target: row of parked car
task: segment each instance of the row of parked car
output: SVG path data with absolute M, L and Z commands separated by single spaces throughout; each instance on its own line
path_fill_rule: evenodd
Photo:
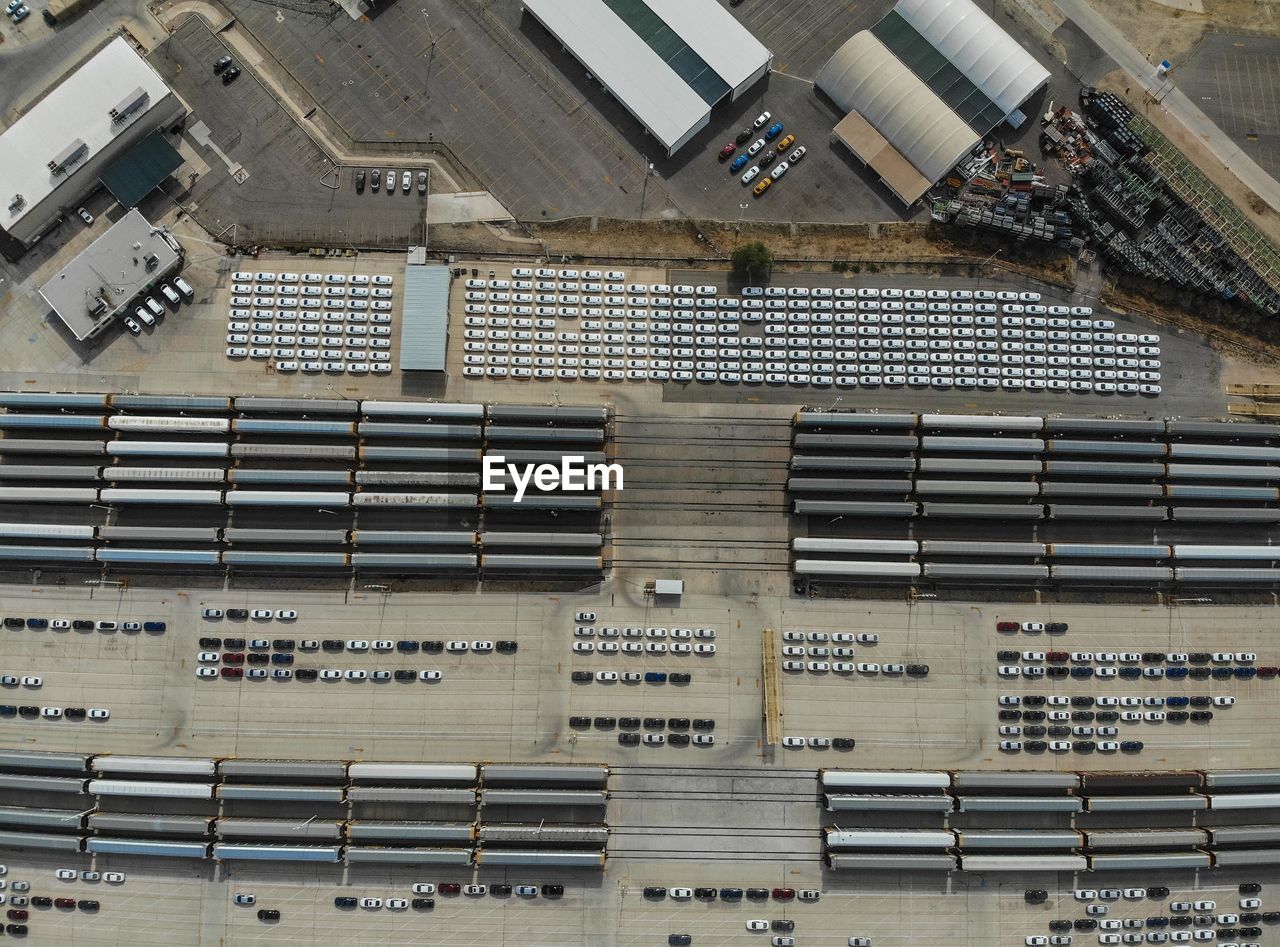
M 1066 696 L 1060 695 L 1001 695 L 997 702 L 1003 707 L 1014 707 L 1018 706 L 1035 707 L 1045 706 L 1106 707 L 1220 706 L 1233 706 L 1237 698 L 1229 695 L 1182 695 L 1114 696 L 1108 695 L 1095 698 L 1087 695 Z
M 850 644 L 854 643 L 869 644 L 875 644 L 879 642 L 880 638 L 878 633 L 865 632 L 855 633 L 844 632 L 830 633 L 814 631 L 805 632 L 797 631 L 783 632 L 782 638 L 784 642 L 792 643 L 806 641 L 813 643 L 824 643 L 829 641 L 835 644 Z
M 1071 662 L 1079 664 L 1133 664 L 1144 663 L 1154 665 L 1165 663 L 1177 665 L 1188 664 L 1194 665 L 1239 663 L 1252 665 L 1257 659 L 1257 654 L 1252 652 L 1127 652 L 1051 651 L 1045 652 L 1033 651 L 999 650 L 996 658 L 1003 662 L 1015 661 L 1059 663 Z
M 806 661 L 789 658 L 782 661 L 783 670 L 792 672 L 807 671 L 814 673 L 826 673 L 855 674 L 870 675 L 881 674 L 892 676 L 906 675 L 914 677 L 926 677 L 929 672 L 929 665 L 915 663 L 905 664 L 900 663 L 848 662 Z M 784 656 L 791 652 L 803 652 L 804 649 L 783 647 Z M 838 648 L 834 651 L 852 651 L 852 649 Z M 812 651 L 825 649 L 809 649 Z
M 139 303 L 133 310 L 133 316 L 125 316 L 123 320 L 130 333 L 136 335 L 141 333 L 143 325 L 154 328 L 157 318 L 166 315 L 166 310 L 153 294 L 142 297 Z M 181 276 L 174 276 L 170 283 L 161 282 L 156 287 L 159 293 L 175 310 L 180 307 L 183 300 L 192 301 L 194 294 L 192 288 Z M 93 222 L 91 216 L 87 222 Z
M 113 632 L 118 630 L 126 632 L 146 631 L 152 633 L 162 633 L 167 630 L 167 623 L 160 620 L 132 621 L 98 620 L 58 618 L 50 619 L 39 617 L 24 618 L 9 616 L 2 619 L 3 627 L 10 630 L 28 629 L 35 630 L 68 630 Z
M 603 638 L 640 638 L 663 639 L 669 636 L 674 639 L 685 640 L 693 639 L 712 640 L 716 639 L 716 630 L 712 628 L 675 628 L 669 629 L 658 627 L 643 628 L 639 627 L 618 628 L 614 627 L 602 627 L 597 629 L 589 625 L 575 625 L 575 636 L 589 638 L 598 635 Z
M 360 681 L 368 679 L 375 681 L 411 681 L 438 682 L 443 679 L 442 671 L 435 669 L 412 670 L 408 669 L 366 671 L 362 669 L 326 669 L 277 667 L 269 669 L 259 666 L 245 668 L 236 660 L 231 664 L 219 668 L 206 665 L 196 669 L 196 677 L 204 679 L 220 678 L 233 680 L 245 678 L 258 680 L 270 678 L 276 680 L 298 679 L 303 681 L 322 680 L 341 680 Z M 266 657 L 266 655 L 251 655 L 247 658 Z M 273 654 L 273 658 L 283 656 Z
M 842 750 L 854 749 L 856 742 L 853 738 L 816 736 L 805 737 L 797 736 L 783 736 L 782 741 L 783 747 L 789 749 L 798 749 L 806 747 L 816 749 L 827 749 L 832 748 Z
M 523 898 L 535 898 L 541 895 L 550 898 L 563 897 L 564 885 L 554 884 L 533 885 L 529 884 L 475 884 L 443 883 L 438 886 L 431 883 L 416 883 L 411 887 L 415 897 L 410 899 L 370 897 L 338 896 L 334 897 L 334 907 L 341 909 L 381 910 L 384 906 L 389 910 L 405 910 L 411 908 L 418 910 L 432 910 L 435 905 L 434 898 L 429 896 L 438 892 L 442 895 L 450 895 L 508 897 L 512 895 Z
M 1015 633 L 1020 631 L 1025 633 L 1036 634 L 1040 633 L 1059 634 L 1068 632 L 1068 623 L 1062 622 L 1051 622 L 1027 621 L 1023 622 L 1003 620 L 996 623 L 996 631 L 1002 633 Z
M 667 727 L 673 730 L 683 730 L 692 729 L 702 731 L 709 731 L 715 729 L 715 720 L 711 718 L 651 717 L 629 717 L 598 716 L 594 718 L 586 716 L 570 716 L 569 721 L 570 726 L 576 729 L 590 728 L 593 723 L 597 728 L 610 729 L 616 726 L 626 729 L 636 729 L 642 727 L 651 730 L 660 730 Z
M 63 719 L 77 721 L 88 719 L 93 720 L 105 720 L 110 718 L 110 710 L 106 708 L 61 707 L 51 706 L 40 707 L 35 705 L 10 705 L 0 704 L 0 718 L 8 718 L 21 717 L 31 719 L 39 717 L 45 719 Z
M 571 672 L 571 680 L 575 683 L 589 683 L 596 681 L 603 683 L 611 683 L 620 681 L 624 683 L 675 684 L 689 684 L 692 680 L 692 674 L 684 672 L 665 672 L 659 671 L 637 672 L 591 671 L 580 670 Z
M 660 654 L 664 653 L 681 654 L 714 655 L 718 649 L 715 643 L 696 643 L 653 641 L 645 643 L 626 641 L 621 643 L 606 641 L 576 640 L 571 647 L 574 653 L 584 654 L 598 652 L 603 653 L 648 654 Z
M 1061 665 L 1041 666 L 998 665 L 998 675 L 1005 678 L 1024 677 L 1034 679 L 1041 678 L 1060 679 L 1069 677 L 1076 679 L 1125 679 L 1218 680 L 1238 679 L 1247 680 L 1258 678 L 1266 680 L 1275 679 L 1280 673 L 1280 667 L 1269 666 L 1203 667 L 1144 667 L 1129 666 L 1117 668 L 1112 666 L 1092 667 L 1079 665 L 1068 667 Z
M 249 609 L 236 607 L 224 609 L 216 607 L 205 607 L 202 612 L 202 618 L 209 621 L 215 621 L 225 619 L 235 621 L 251 620 L 264 622 L 273 620 L 282 621 L 296 621 L 300 615 L 293 609 L 281 609 L 259 608 Z
M 200 648 L 208 650 L 223 649 L 230 651 L 264 651 L 291 652 L 295 650 L 306 653 L 321 651 L 328 653 L 363 653 L 371 650 L 378 653 L 399 652 L 405 654 L 430 653 L 490 653 L 513 654 L 518 651 L 518 642 L 511 640 L 477 640 L 469 642 L 464 640 L 401 640 L 379 639 L 371 641 L 360 639 L 247 639 L 239 637 L 225 637 L 203 636 L 198 639 Z

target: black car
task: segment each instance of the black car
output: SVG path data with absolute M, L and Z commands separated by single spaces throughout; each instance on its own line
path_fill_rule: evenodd
M 1280 923 L 1280 912 L 1274 911 L 1267 912 L 1263 912 L 1262 917 L 1263 922 L 1269 924 Z
M 1145 919 L 1145 927 L 1153 929 L 1161 929 L 1169 926 L 1169 918 L 1166 916 L 1150 916 Z
M 1176 928 L 1183 928 L 1192 926 L 1194 922 L 1192 917 L 1185 915 L 1178 915 L 1170 918 L 1170 926 Z
M 1262 915 L 1258 912 L 1242 912 L 1240 915 L 1240 920 L 1242 924 L 1254 925 L 1262 921 Z
M 671 933 L 668 938 L 668 944 L 671 947 L 685 947 L 692 944 L 692 935 L 685 933 Z
M 625 731 L 618 734 L 618 741 L 621 745 L 630 746 L 640 745 L 641 739 L 638 733 L 630 731 Z
M 1257 883 L 1243 883 L 1239 885 L 1238 890 L 1240 894 L 1256 894 L 1261 892 L 1262 886 Z
M 1188 655 L 1188 661 L 1192 664 L 1203 664 L 1208 663 L 1211 659 L 1211 653 L 1205 652 L 1193 652 Z
M 615 727 L 617 723 L 617 718 L 610 716 L 598 716 L 594 718 L 594 724 L 597 728 L 606 729 L 611 729 Z
M 1086 710 L 1077 710 L 1071 712 L 1071 718 L 1073 721 L 1086 722 L 1092 722 L 1095 718 L 1095 712 Z
M 747 899 L 753 901 L 764 901 L 768 899 L 770 893 L 768 888 L 746 888 L 745 895 Z
M 364 191 L 366 180 L 366 174 L 365 170 L 361 169 L 355 173 L 354 178 L 355 188 L 358 194 Z
M 666 726 L 666 722 L 665 718 L 652 717 L 648 717 L 643 719 L 643 726 L 648 729 L 662 729 Z
M 742 899 L 744 892 L 742 888 L 721 888 L 719 894 L 721 900 L 730 901 L 737 901 Z
M 1023 698 L 1023 704 L 1027 706 L 1042 706 L 1046 704 L 1046 697 L 1043 695 L 1028 695 Z
M 686 746 L 690 744 L 691 738 L 688 733 L 676 732 L 668 735 L 667 740 L 668 744 L 674 746 Z
M 577 728 L 586 728 L 591 726 L 591 718 L 584 716 L 571 716 L 569 719 L 569 726 Z
M 714 719 L 706 718 L 694 718 L 692 721 L 692 727 L 696 730 L 710 730 L 714 729 L 715 725 Z
M 488 886 L 488 893 L 492 896 L 509 896 L 512 892 L 512 885 L 504 883 L 492 884 Z
M 752 127 L 748 127 L 739 132 L 735 139 L 735 143 L 739 145 L 743 144 L 752 139 L 755 134 L 755 129 Z
M 226 618 L 233 620 L 242 621 L 247 619 L 249 613 L 247 609 L 241 608 L 228 608 L 226 611 Z
M 666 887 L 660 886 L 646 886 L 643 891 L 644 897 L 657 899 L 664 898 L 667 893 Z
M 1050 634 L 1061 634 L 1067 632 L 1068 628 L 1068 624 L 1064 622 L 1052 622 L 1046 624 L 1046 631 Z
M 691 722 L 689 718 L 672 717 L 667 719 L 667 726 L 672 729 L 689 729 Z
M 314 680 L 318 678 L 318 673 L 317 669 L 311 668 L 300 668 L 295 671 L 295 678 L 299 680 Z
M 279 651 L 293 651 L 295 648 L 295 641 L 292 639 L 274 639 L 272 643 L 273 649 Z
M 31 705 L 20 705 L 18 708 L 18 714 L 23 717 L 32 718 L 39 716 L 39 707 Z
M 1024 902 L 1031 904 L 1038 904 L 1043 903 L 1047 900 L 1048 894 L 1047 890 L 1041 889 L 1029 889 L 1024 891 Z
M 358 904 L 358 899 L 354 897 L 344 896 L 338 896 L 334 898 L 334 906 L 337 908 L 355 908 Z
M 1024 711 L 1022 715 L 1022 720 L 1030 722 L 1036 722 L 1046 720 L 1046 714 L 1044 711 L 1036 710 L 1031 710 L 1029 711 Z
M 1213 670 L 1206 667 L 1194 667 L 1189 669 L 1188 678 L 1194 680 L 1203 680 L 1208 679 L 1212 676 Z
M 246 663 L 253 665 L 262 665 L 270 663 L 271 656 L 266 653 L 254 652 L 250 652 L 245 657 Z
M 1050 666 L 1045 669 L 1046 676 L 1053 679 L 1058 679 L 1065 678 L 1070 676 L 1070 669 L 1064 666 Z
M 27 935 L 28 929 L 26 924 L 14 923 L 6 924 L 5 930 L 9 935 L 23 937 Z
M 79 910 L 92 913 L 98 911 L 100 907 L 100 903 L 96 900 L 78 900 L 77 905 Z
M 223 643 L 226 650 L 233 651 L 239 651 L 245 649 L 245 639 L 241 638 L 225 638 Z
M 1082 741 L 1077 741 L 1072 744 L 1073 751 L 1080 752 L 1091 752 L 1096 750 L 1097 745 L 1095 741 L 1087 740 Z
M 1184 711 L 1168 711 L 1166 715 L 1166 720 L 1170 722 L 1186 722 L 1189 716 L 1188 712 Z
M 1234 676 L 1234 669 L 1223 667 L 1218 668 L 1213 668 L 1211 671 L 1212 678 L 1222 680 L 1229 679 Z
M 1030 725 L 1023 728 L 1023 735 L 1027 737 L 1042 737 L 1046 735 L 1046 727 L 1041 725 Z
M 1137 667 L 1121 667 L 1118 672 L 1118 677 L 1125 679 L 1137 679 L 1141 678 L 1141 669 Z
M 1141 741 L 1123 741 L 1121 744 L 1121 750 L 1127 752 L 1134 752 L 1141 751 L 1145 744 Z
M 790 932 L 794 930 L 794 921 L 790 919 L 774 919 L 771 923 L 772 930 L 779 932 Z
M 929 666 L 924 664 L 906 664 L 906 673 L 911 676 L 923 677 L 928 675 L 929 671 Z
M 12 629 L 20 629 L 25 627 L 25 619 L 18 617 L 5 617 L 3 620 L 4 627 Z M 93 623 L 89 623 L 91 628 Z
M 1071 732 L 1070 726 L 1058 724 L 1060 725 L 1050 725 L 1047 729 L 1048 735 L 1052 737 L 1062 737 L 1069 736 Z
M 17 705 L 0 705 L 0 717 L 14 717 L 17 713 Z
M 411 654 L 418 653 L 420 649 L 419 642 L 412 640 L 402 640 L 397 642 L 397 650 L 403 653 Z
M 1142 655 L 1142 659 L 1145 663 L 1154 664 L 1164 663 L 1165 657 L 1163 652 L 1144 652 Z
M 637 717 L 620 717 L 618 720 L 618 726 L 622 728 L 638 728 L 641 724 L 641 719 Z
M 1255 938 L 1261 935 L 1262 931 L 1260 927 L 1243 927 L 1239 929 L 1238 936 L 1248 938 Z
M 222 646 L 222 639 L 217 637 L 201 637 L 199 640 L 200 647 L 204 649 L 220 649 Z
M 997 652 L 997 660 L 1004 662 L 1016 662 L 1020 660 L 1020 652 L 1013 650 L 1001 650 Z
M 232 66 L 224 72 L 222 76 L 222 81 L 224 85 L 228 85 L 236 79 L 241 73 L 239 66 Z
M 71 720 L 82 720 L 86 718 L 87 712 L 85 708 L 69 707 L 64 709 L 64 717 Z
M 275 909 L 261 909 L 257 911 L 257 918 L 262 921 L 278 921 L 280 918 L 280 911 Z
M 394 671 L 393 676 L 395 680 L 400 681 L 406 681 L 406 682 L 415 680 L 416 676 L 414 671 L 406 669 L 401 669 Z
M 421 642 L 422 653 L 443 653 L 444 644 L 442 640 L 425 640 Z
M 564 890 L 563 885 L 557 884 L 543 884 L 541 890 L 543 897 L 558 897 L 563 895 Z
M 495 648 L 498 653 L 509 654 L 513 654 L 517 652 L 518 648 L 518 643 L 513 640 L 498 640 L 495 644 Z
M 1094 918 L 1080 918 L 1073 921 L 1073 926 L 1076 931 L 1091 931 L 1097 929 L 1098 923 Z
M 1169 896 L 1170 892 L 1169 888 L 1165 886 L 1151 886 L 1146 889 L 1147 898 L 1157 899 L 1161 899 Z
M 321 642 L 321 649 L 328 653 L 338 653 L 343 651 L 345 647 L 344 641 L 337 639 L 326 639 Z
M 1090 707 L 1094 705 L 1095 701 L 1093 697 L 1081 695 L 1071 697 L 1071 705 L 1077 707 Z
M 291 653 L 281 653 L 277 652 L 270 655 L 270 660 L 272 664 L 281 665 L 292 665 L 294 662 L 294 655 Z
M 430 910 L 434 908 L 435 902 L 433 898 L 418 897 L 411 900 L 411 907 L 418 910 Z
M 145 621 L 143 624 L 143 630 L 148 632 L 157 633 L 167 631 L 167 626 L 166 622 L 153 620 L 151 621 Z
M 1070 920 L 1066 919 L 1056 919 L 1049 922 L 1049 930 L 1055 932 L 1063 932 L 1071 930 L 1072 924 Z
M 590 683 L 593 679 L 593 674 L 589 671 L 573 671 L 571 674 L 571 681 L 578 683 Z
M 1190 705 L 1200 707 L 1212 705 L 1212 698 L 1208 696 L 1198 695 L 1189 698 Z
M 716 900 L 718 892 L 716 888 L 710 887 L 698 887 L 694 889 L 694 898 L 705 900 Z
M 691 682 L 692 676 L 690 673 L 682 672 L 671 672 L 668 679 L 670 683 L 677 684 L 687 684 Z
M 1044 752 L 1047 748 L 1047 742 L 1040 740 L 1032 740 L 1025 743 L 1024 749 L 1029 752 Z
M 220 74 L 232 64 L 233 60 L 230 55 L 225 55 L 216 60 L 212 67 L 215 74 Z
M 853 738 L 840 737 L 832 738 L 832 746 L 836 749 L 851 749 L 855 747 L 857 741 Z
M 758 162 L 759 166 L 762 170 L 773 164 L 778 159 L 778 154 L 776 150 L 771 150 L 761 155 Z
M 83 619 L 76 619 L 72 621 L 72 628 L 76 630 L 93 630 L 94 624 L 92 621 Z
M 46 896 L 33 896 L 30 903 L 35 907 L 46 908 L 51 907 L 53 903 L 53 898 Z

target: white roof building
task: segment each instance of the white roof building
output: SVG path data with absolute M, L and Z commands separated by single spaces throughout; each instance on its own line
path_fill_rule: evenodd
M 27 246 L 62 214 L 98 186 L 100 172 L 113 160 L 151 132 L 180 116 L 185 110 L 164 81 L 124 38 L 118 36 L 33 105 L 0 136 L 0 231 Z
M 544 26 L 672 155 L 709 123 L 711 109 L 725 97 L 735 99 L 769 70 L 773 56 L 729 12 L 713 0 L 524 0 L 524 9 Z

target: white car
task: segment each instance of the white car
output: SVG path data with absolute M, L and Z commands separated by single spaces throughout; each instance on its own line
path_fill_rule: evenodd
M 345 646 L 347 651 L 356 652 L 360 652 L 367 651 L 370 643 L 366 640 L 353 639 L 347 641 Z
M 769 927 L 768 921 L 759 919 L 750 919 L 746 921 L 746 930 L 756 932 L 763 931 L 767 931 Z
M 436 889 L 434 884 L 430 883 L 414 883 L 411 890 L 413 894 L 427 895 L 434 894 Z
M 219 675 L 218 669 L 214 667 L 204 666 L 196 669 L 196 676 L 200 678 L 217 678 Z
M 419 670 L 419 680 L 427 682 L 434 682 L 442 680 L 442 674 L 439 670 L 427 669 Z
M 390 910 L 404 910 L 408 908 L 409 904 L 408 900 L 396 898 L 386 900 L 386 907 Z
M 275 619 L 282 621 L 292 621 L 298 619 L 298 612 L 289 608 L 275 611 Z
M 370 909 L 380 909 L 382 906 L 382 901 L 380 898 L 366 897 L 360 899 L 359 904 L 361 908 Z
M 238 893 L 234 895 L 234 903 L 242 905 L 250 905 L 254 904 L 256 900 L 255 895 L 248 893 Z
M 690 900 L 693 896 L 693 892 L 692 888 L 678 887 L 676 888 L 671 888 L 669 892 L 670 897 L 675 900 Z
M 63 880 L 75 880 L 78 876 L 77 871 L 69 868 L 60 868 L 55 871 L 56 878 Z
M 802 737 L 791 736 L 787 736 L 782 739 L 783 748 L 803 748 L 808 745 L 806 739 Z
M 202 663 L 216 663 L 220 661 L 220 656 L 218 652 L 208 651 L 198 653 L 197 660 Z
M 741 178 L 741 183 L 745 185 L 749 184 L 753 179 L 759 175 L 761 169 L 757 166 L 753 166 L 744 173 Z M 763 140 L 759 140 L 756 144 L 751 146 L 758 151 L 757 145 L 763 146 Z M 751 154 L 756 153 L 753 150 Z
M 596 614 L 592 612 L 581 611 L 576 614 L 575 619 L 578 622 L 588 623 L 596 621 Z
M 126 877 L 123 873 L 117 872 L 105 872 L 102 877 L 105 882 L 113 884 L 119 884 L 124 882 Z
M 484 895 L 487 891 L 487 886 L 482 884 L 470 884 L 462 886 L 462 894 L 472 896 L 479 896 Z
M 446 642 L 446 651 L 453 653 L 462 653 L 467 651 L 469 646 L 467 641 L 463 640 L 455 640 Z
M 63 716 L 63 711 L 61 707 L 43 707 L 41 710 L 41 716 L 50 719 L 59 719 Z

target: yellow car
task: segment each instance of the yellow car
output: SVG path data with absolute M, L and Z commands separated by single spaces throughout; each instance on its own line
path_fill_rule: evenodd
M 796 139 L 794 134 L 788 134 L 776 144 L 776 148 L 780 154 L 782 152 L 787 148 L 794 143 Z
M 773 178 L 767 176 L 754 186 L 753 191 L 754 195 L 757 197 L 761 195 L 770 187 L 773 182 Z

